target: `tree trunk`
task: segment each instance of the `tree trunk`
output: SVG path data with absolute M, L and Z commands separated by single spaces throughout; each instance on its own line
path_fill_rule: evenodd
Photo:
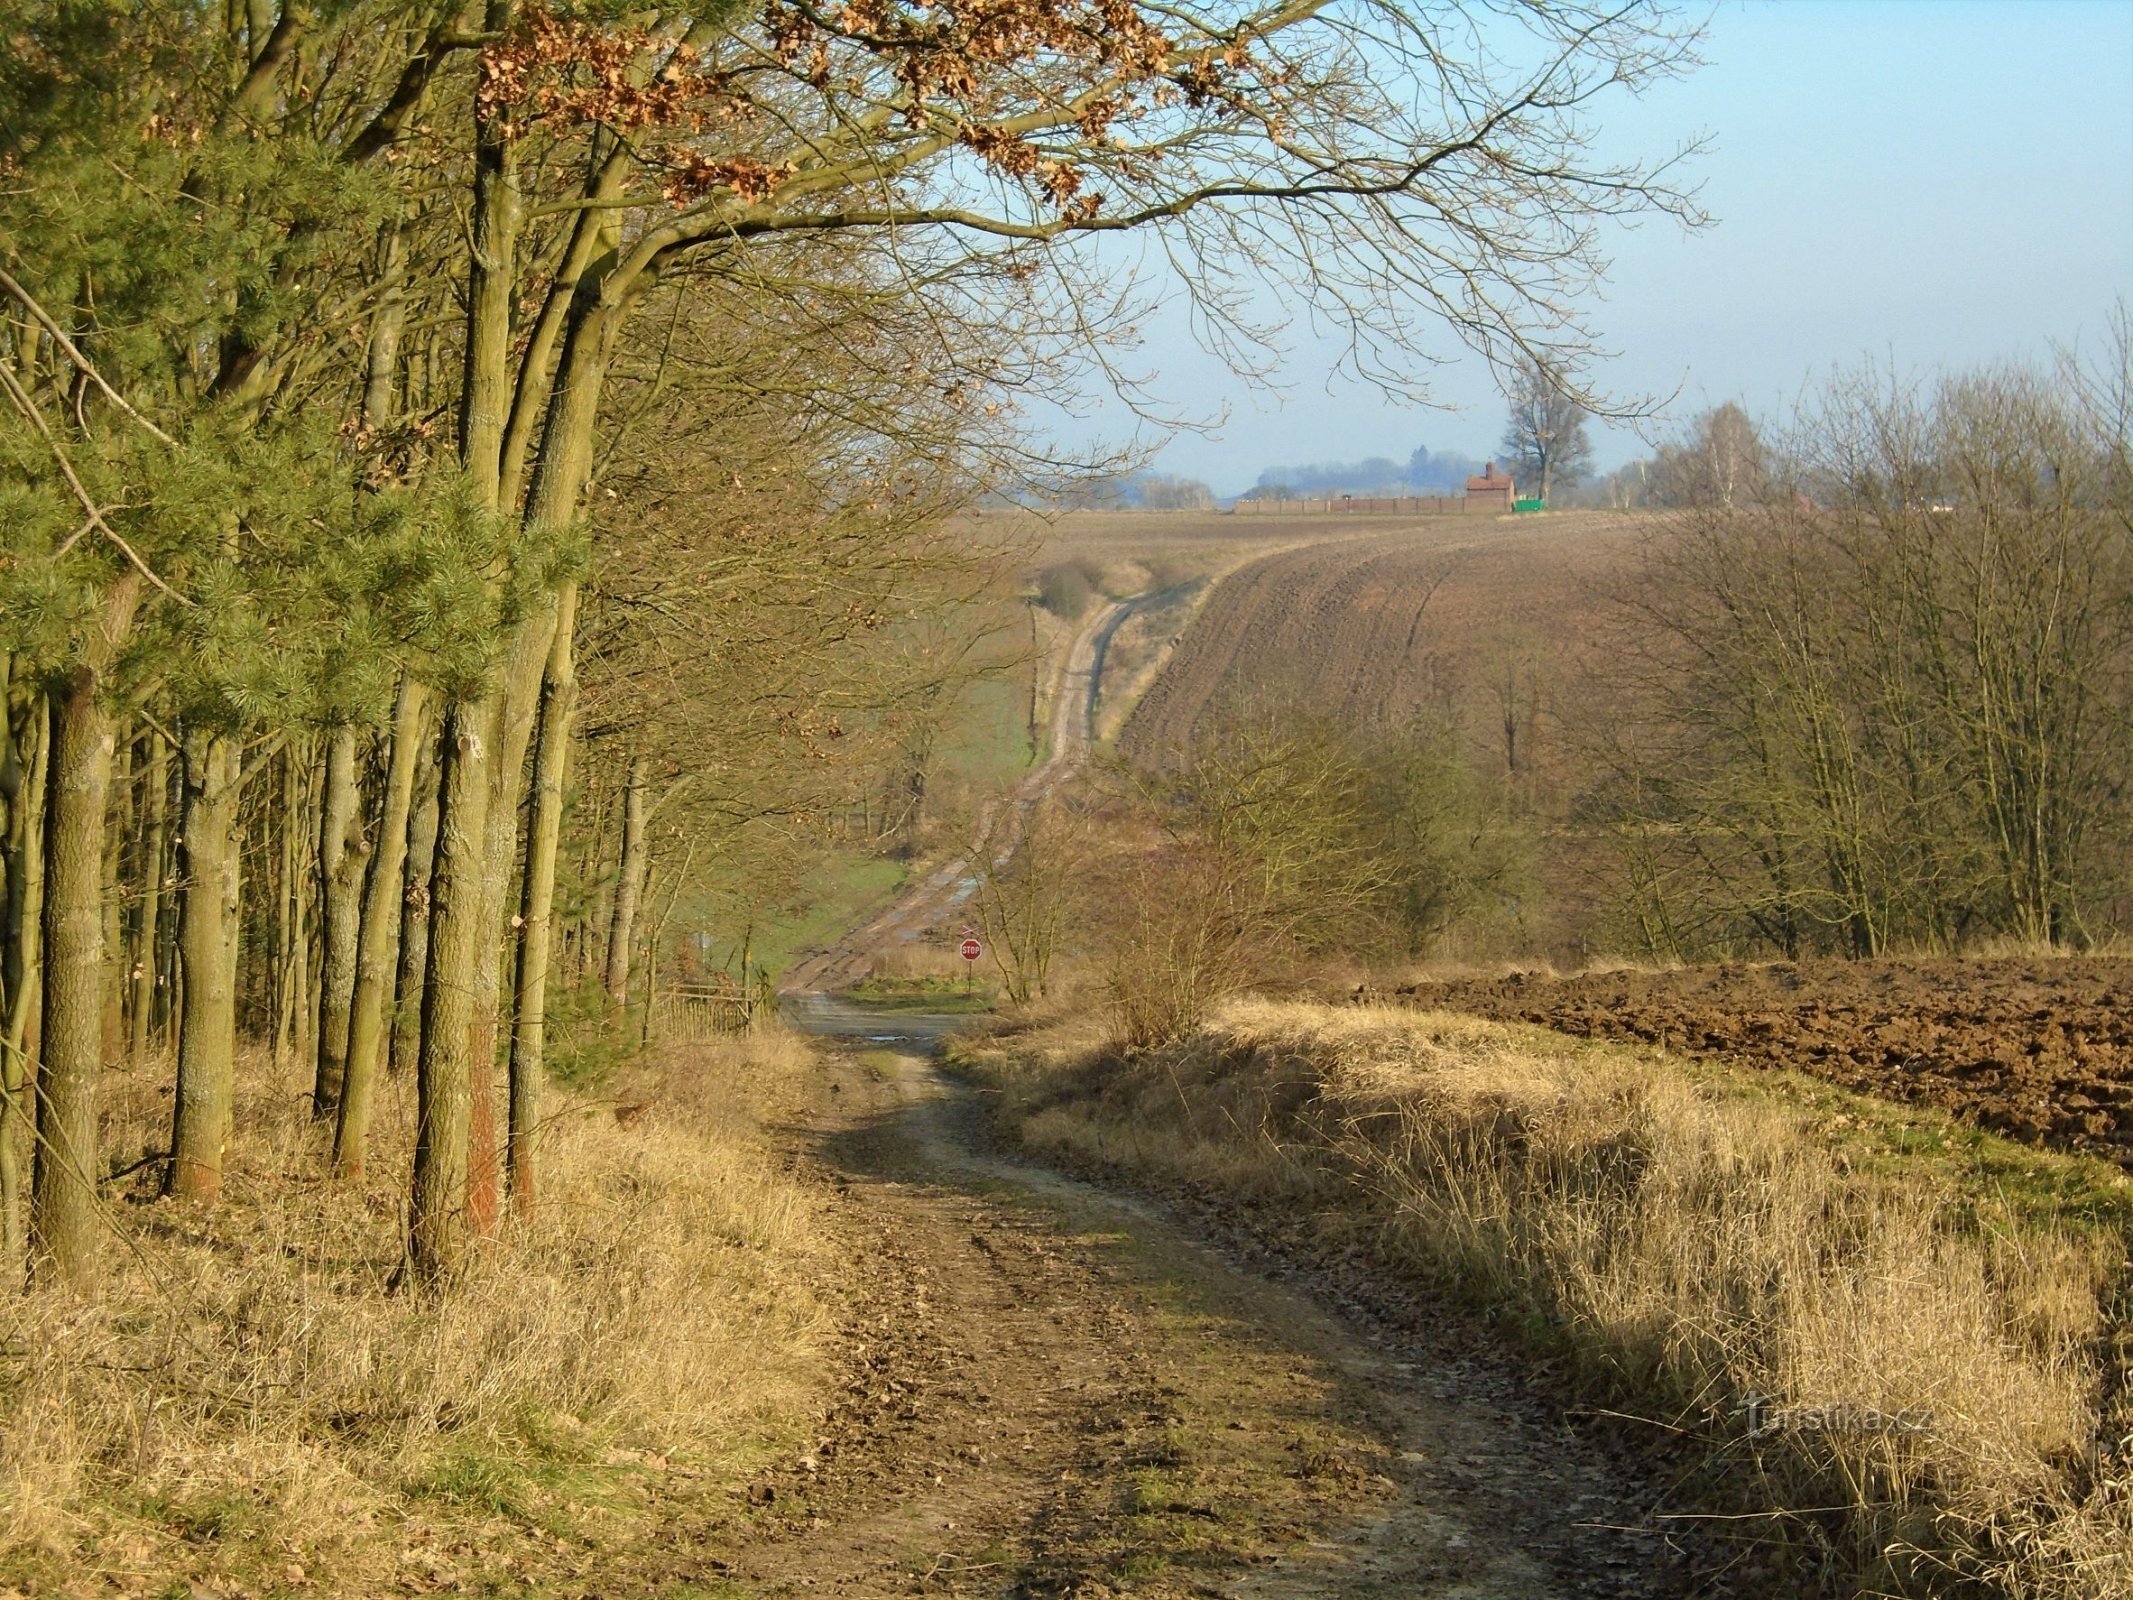
M 124 1005 L 132 989 L 126 968 L 122 888 L 126 880 L 125 848 L 131 829 L 131 741 L 114 727 L 111 815 L 107 819 L 104 840 L 102 905 L 104 921 L 103 958 L 113 968 L 102 983 L 102 1055 L 107 1064 L 126 1055 L 128 1038 Z
M 431 880 L 431 922 L 417 1073 L 418 1116 L 409 1219 L 409 1262 L 418 1281 L 433 1286 L 449 1278 L 461 1263 L 465 1245 L 471 1085 L 477 1057 L 474 1048 L 475 998 L 472 979 L 489 939 L 483 916 L 484 843 L 494 698 L 453 702 L 444 729 L 438 830 Z
M 0 971 L 7 1003 L 0 1046 L 0 1239 L 4 1239 L 6 1269 L 18 1282 L 25 1263 L 27 1221 L 24 1202 L 24 1152 L 33 1121 L 24 1099 L 29 1090 L 30 1023 L 40 1003 L 44 812 L 48 786 L 48 713 L 41 695 L 31 695 L 23 732 L 30 759 L 14 773 L 19 785 L 10 802 L 7 871 L 8 944 Z M 15 756 L 15 741 L 9 740 L 9 756 Z
M 365 423 L 376 429 L 391 420 L 397 409 L 398 354 L 405 325 L 407 305 L 407 272 L 404 226 L 397 220 L 388 224 L 382 241 L 379 264 L 379 298 L 371 326 L 367 354 L 363 414 Z
M 419 744 L 414 803 L 409 820 L 400 907 L 401 927 L 388 1071 L 396 1076 L 412 1069 L 419 1055 L 420 1029 L 430 930 L 431 874 L 435 854 L 440 804 L 440 778 L 435 730 L 428 728 Z
M 500 688 L 456 716 L 440 817 L 418 1097 L 430 1086 L 455 1098 L 438 1102 L 438 1123 L 423 1130 L 437 1139 L 449 1128 L 462 1136 L 462 1147 L 448 1160 L 439 1152 L 430 1169 L 440 1181 L 448 1166 L 465 1187 L 447 1209 L 441 1188 L 429 1196 L 425 1224 L 488 1231 L 494 1226 L 496 1174 L 493 1090 L 501 917 L 515 834 L 518 770 L 525 743 L 514 704 L 526 624 L 508 654 Z M 518 291 L 519 200 L 507 109 L 475 97 L 474 181 L 467 319 L 459 423 L 460 462 L 483 506 L 504 517 L 517 512 L 502 494 L 501 459 L 512 394 L 513 309 Z M 456 1266 L 458 1236 L 425 1242 L 418 1234 L 413 1252 L 418 1273 L 432 1283 Z M 502 33 L 514 19 L 513 0 L 486 0 L 486 29 Z M 429 1085 L 432 1054 L 453 1065 Z M 441 1018 L 449 1039 L 433 1040 L 433 1017 Z M 478 779 L 481 794 L 462 793 L 463 784 Z M 516 737 L 518 758 L 503 747 Z
M 145 819 L 141 875 L 142 889 L 135 937 L 134 996 L 130 1055 L 137 1063 L 145 1059 L 155 1044 L 160 949 L 162 888 L 165 875 L 167 752 L 160 736 L 150 732 L 154 753 L 147 767 L 144 799 Z
M 608 941 L 605 989 L 617 1009 L 628 1006 L 634 924 L 644 882 L 647 860 L 645 802 L 645 758 L 640 755 L 632 757 L 624 799 L 622 840 L 613 914 Z
M 114 724 L 99 695 L 112 657 L 130 627 L 140 593 L 140 578 L 129 570 L 112 585 L 101 627 L 91 635 L 85 657 L 49 696 L 51 752 L 44 822 L 45 888 L 42 921 L 44 961 L 42 1051 L 36 1082 L 37 1133 L 29 1248 L 32 1275 L 86 1287 L 99 1267 L 98 1140 L 104 940 L 102 893 L 103 846 L 115 745 Z
M 541 703 L 541 688 L 559 627 L 575 607 L 575 582 L 565 582 L 545 610 L 534 613 L 520 627 L 502 672 L 496 761 L 491 773 L 485 882 L 493 942 L 476 976 L 477 1016 L 493 1049 L 499 1004 L 499 966 L 506 892 L 517 851 L 518 806 L 526 754 Z M 537 460 L 527 498 L 526 528 L 533 539 L 556 538 L 571 524 L 592 469 L 599 399 L 625 307 L 581 288 L 570 306 Z M 477 1229 L 494 1222 L 496 1172 L 492 1066 L 478 1059 L 472 1125 L 477 1148 L 470 1160 L 470 1220 Z
M 326 768 L 319 862 L 322 962 L 320 984 L 320 1024 L 316 1044 L 313 1116 L 323 1118 L 337 1110 L 347 1052 L 357 955 L 363 876 L 368 852 L 362 836 L 360 794 L 356 768 L 356 731 L 352 726 L 336 730 L 330 743 Z
M 563 593 L 544 678 L 514 988 L 515 1008 L 509 1080 L 508 1177 L 514 1211 L 523 1216 L 531 1215 L 535 1206 L 540 1100 L 544 1068 L 545 999 L 550 969 L 554 885 L 576 685 L 573 660 L 576 585 L 569 585 Z
M 481 913 L 484 931 L 478 959 L 471 973 L 473 1074 L 471 1089 L 468 1171 L 468 1224 L 478 1236 L 492 1236 L 498 1224 L 501 1165 L 496 1112 L 496 1073 L 506 901 L 517 849 L 518 809 L 540 687 L 555 622 L 555 611 L 542 609 L 522 622 L 504 663 L 496 704 L 483 849 Z
M 182 834 L 185 870 L 179 932 L 186 998 L 180 1026 L 171 1159 L 165 1178 L 165 1193 L 211 1205 L 218 1199 L 225 1157 L 233 1129 L 240 854 L 237 838 L 239 763 L 235 740 L 220 734 L 195 731 L 187 734 L 185 754 L 185 807 Z
M 334 1173 L 350 1182 L 362 1178 L 368 1129 L 385 1033 L 385 1009 L 394 963 L 394 936 L 399 926 L 404 861 L 417 759 L 425 730 L 425 689 L 413 676 L 403 676 L 397 700 L 384 805 L 364 892 L 355 989 L 352 1002 L 334 1150 Z
M 276 833 L 280 841 L 277 862 L 273 1037 L 272 1058 L 277 1074 L 294 1053 L 297 1003 L 295 971 L 301 946 L 301 905 L 294 784 L 297 750 L 294 739 L 280 752 L 281 778 Z

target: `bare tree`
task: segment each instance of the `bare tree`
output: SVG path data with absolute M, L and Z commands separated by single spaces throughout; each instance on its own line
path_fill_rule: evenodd
M 1528 354 L 1512 367 L 1507 386 L 1509 413 L 1501 446 L 1517 479 L 1537 484 L 1539 499 L 1548 502 L 1554 489 L 1575 487 L 1591 465 L 1592 449 L 1586 430 L 1588 410 L 1574 395 L 1559 367 Z
M 1732 507 L 1764 495 L 1771 481 L 1772 463 L 1758 428 L 1739 404 L 1729 401 L 1698 416 L 1681 439 L 1661 446 L 1651 467 L 1651 498 L 1658 504 L 1678 507 L 1701 506 Z
M 1707 945 L 1870 955 L 1905 946 L 1950 949 L 1994 936 L 2053 946 L 2084 943 L 2124 885 L 2128 728 L 2133 716 L 2133 566 L 2125 485 L 2113 469 L 2115 431 L 2079 385 L 2025 370 L 1994 370 L 1911 391 L 1870 375 L 1837 383 L 1800 425 L 1786 452 L 1810 493 L 1745 495 L 1751 466 L 1737 418 L 1711 412 L 1696 434 L 1714 450 L 1683 453 L 1685 471 L 1731 462 L 1740 471 L 1701 479 L 1697 502 L 1653 549 L 1616 652 L 1616 701 L 1635 730 L 1613 761 L 1621 837 L 1642 854 L 1637 880 L 1676 897 L 1639 915 L 1677 930 L 1705 926 Z

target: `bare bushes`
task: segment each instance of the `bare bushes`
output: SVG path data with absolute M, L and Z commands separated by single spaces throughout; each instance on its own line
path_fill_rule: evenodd
M 1304 1204 L 1395 1267 L 1455 1286 L 1576 1359 L 1585 1384 L 1698 1440 L 1739 1498 L 1731 1508 L 1812 1558 L 1824 1583 L 1904 1594 L 1938 1593 L 1958 1573 L 2018 1596 L 2102 1596 L 2133 1591 L 2133 1501 L 2121 1437 L 2133 1423 L 2102 1370 L 2115 1333 L 2109 1301 L 2125 1244 L 2117 1228 L 2062 1229 L 2053 1203 L 2029 1207 L 1925 1162 L 1839 1149 L 1797 1108 L 1628 1055 L 1479 1021 L 1395 1010 L 1241 1002 L 1225 1009 L 1186 1044 L 1121 1066 L 1063 1051 L 1064 1072 L 1009 1077 L 1011 1108 L 1027 1140 L 1245 1199 Z M 2036 1157 L 2040 1185 L 2079 1185 L 2074 1164 Z
M 1585 815 L 1615 836 L 1625 943 L 1659 959 L 1758 948 L 1785 955 L 1957 949 L 2000 937 L 2034 948 L 2087 944 L 2124 916 L 2133 688 L 2133 483 L 2126 471 L 2125 387 L 2072 368 L 2054 374 L 2008 369 L 1951 379 L 1929 392 L 1888 391 L 1867 377 L 1835 387 L 1783 447 L 1705 491 L 1655 543 L 1606 655 L 1610 713 L 1597 731 L 1604 773 L 1584 802 Z
M 818 1378 L 823 1315 L 808 1285 L 821 1279 L 812 1203 L 759 1140 L 760 1119 L 799 1084 L 803 1047 L 774 1034 L 670 1054 L 614 1101 L 562 1099 L 546 1133 L 558 1158 L 542 1213 L 473 1255 L 464 1278 L 436 1296 L 379 1293 L 398 1272 L 400 1196 L 374 1184 L 366 1194 L 322 1184 L 296 1085 L 267 1083 L 264 1063 L 248 1064 L 253 1093 L 239 1125 L 264 1130 L 236 1151 L 223 1210 L 212 1216 L 172 1203 L 114 1205 L 115 1225 L 134 1242 L 94 1303 L 36 1293 L 9 1306 L 0 1419 L 0 1575 L 32 1589 L 55 1572 L 241 1576 L 259 1561 L 296 1562 L 330 1585 L 371 1594 L 437 1554 L 375 1536 L 380 1519 L 451 1523 L 496 1514 L 551 1533 L 618 1516 L 667 1484 L 724 1479 L 807 1406 Z M 161 1122 L 146 1073 L 124 1115 L 141 1137 Z M 502 1560 L 494 1533 L 452 1569 L 468 1579 Z
M 1038 601 L 1046 610 L 1067 623 L 1077 623 L 1086 614 L 1099 589 L 1100 575 L 1092 570 L 1090 563 L 1078 560 L 1060 563 L 1045 569 L 1038 577 Z
M 1120 1041 L 1137 1047 L 1189 1033 L 1228 995 L 1298 980 L 1332 963 L 1415 955 L 1457 932 L 1473 944 L 1517 927 L 1531 869 L 1531 838 L 1476 781 L 1445 731 L 1423 724 L 1348 731 L 1301 713 L 1241 716 L 1178 774 L 1142 777 L 1131 800 L 1113 803 L 1111 856 L 1092 867 L 1100 891 L 1089 896 L 1082 941 L 1099 973 Z

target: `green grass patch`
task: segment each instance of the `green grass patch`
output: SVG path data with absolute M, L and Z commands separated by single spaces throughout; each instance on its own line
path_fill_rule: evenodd
M 1029 677 L 1026 667 L 1011 677 L 978 681 L 965 690 L 943 735 L 940 756 L 945 767 L 979 789 L 1004 786 L 1028 771 L 1038 758 L 1029 730 Z
M 590 1506 L 613 1511 L 641 1503 L 648 1468 L 636 1462 L 609 1460 L 599 1439 L 567 1430 L 533 1406 L 518 1410 L 506 1434 L 452 1439 L 408 1479 L 406 1487 L 411 1495 L 503 1517 L 554 1537 L 577 1532 L 578 1514 Z
M 937 976 L 911 977 L 871 976 L 845 991 L 845 998 L 888 1009 L 952 1015 L 979 1014 L 991 1011 L 997 1001 L 989 986 L 974 983 L 966 986 L 964 980 Z
M 801 952 L 823 946 L 863 923 L 904 886 L 909 865 L 873 853 L 854 850 L 830 854 L 811 871 L 792 900 L 802 909 L 788 914 L 768 916 L 755 927 L 752 958 L 773 973 L 784 970 Z M 722 945 L 720 959 L 729 953 Z
M 2026 1229 L 2133 1235 L 2133 1177 L 2107 1160 L 2028 1146 L 1962 1122 L 1938 1108 L 1882 1099 L 1795 1072 L 1753 1068 L 1704 1058 L 1666 1056 L 1664 1067 L 1687 1076 L 1715 1094 L 1747 1101 L 1776 1102 L 1809 1116 L 1815 1135 L 1859 1172 L 1932 1188 L 1952 1202 L 1951 1220 L 1993 1225 L 2011 1221 Z M 1574 1048 L 1621 1051 L 1629 1047 L 1579 1042 Z
M 1647 1046 L 1561 1034 L 1538 1025 L 1508 1023 L 1499 1025 L 1534 1055 L 1637 1062 L 1643 1070 L 1676 1074 L 1717 1098 L 1781 1106 L 1805 1117 L 1815 1136 L 1859 1173 L 1929 1188 L 1949 1199 L 1954 1220 L 1990 1218 L 1995 1224 L 2011 1220 L 2026 1228 L 2133 1236 L 2133 1176 L 2105 1159 L 2036 1148 L 1962 1122 L 1938 1107 L 1885 1099 L 1794 1071 L 1756 1067 L 1711 1057 L 1663 1052 Z

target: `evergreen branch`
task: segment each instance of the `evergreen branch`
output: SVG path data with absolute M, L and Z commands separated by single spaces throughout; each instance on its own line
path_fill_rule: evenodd
M 96 385 L 119 410 L 165 445 L 175 449 L 176 441 L 135 409 L 102 377 L 69 337 L 33 297 L 5 269 L 0 269 L 0 289 L 19 302 L 52 338 L 83 375 Z
M 4 365 L 0 365 L 0 385 L 6 388 L 11 399 L 48 445 L 67 483 L 87 513 L 87 521 L 63 542 L 56 554 L 64 555 L 90 528 L 105 526 L 102 514 L 75 471 L 69 458 L 34 402 Z
M 155 572 L 143 558 L 114 530 L 99 519 L 99 527 L 135 568 L 153 585 L 170 597 L 189 608 L 195 608 L 197 603 L 173 588 Z
M 173 588 L 110 526 L 81 481 L 64 450 L 29 397 L 20 387 L 13 375 L 0 364 L 0 385 L 5 387 L 10 397 L 31 421 L 50 448 L 69 486 L 87 512 L 87 520 L 56 549 L 55 556 L 64 555 L 92 527 L 102 532 L 149 582 L 166 594 L 188 607 L 194 607 L 196 603 Z

